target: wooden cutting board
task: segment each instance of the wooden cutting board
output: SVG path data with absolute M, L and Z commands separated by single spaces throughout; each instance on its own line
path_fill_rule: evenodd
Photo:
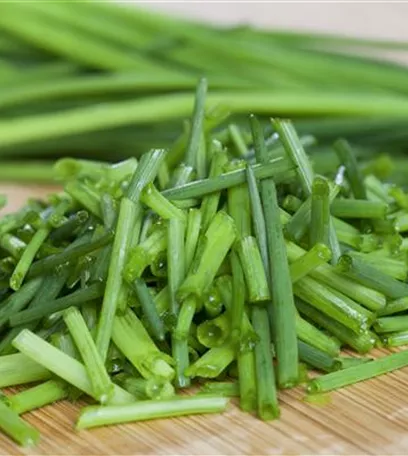
M 79 407 L 64 401 L 25 415 L 25 419 L 38 428 L 42 436 L 40 445 L 33 449 L 20 449 L 0 434 L 0 455 L 176 455 L 210 455 L 331 454 L 408 454 L 408 368 L 331 393 L 329 402 L 323 405 L 315 405 L 304 401 L 304 391 L 299 388 L 280 393 L 281 419 L 273 422 L 265 423 L 246 413 L 242 413 L 233 401 L 227 411 L 221 415 L 196 416 L 123 425 L 76 432 L 74 426 Z M 9 210 L 15 209 L 23 203 L 27 197 L 42 196 L 50 191 L 51 187 L 32 186 L 28 187 L 1 185 L 0 192 L 9 194 Z M 376 355 L 381 356 L 388 353 L 384 350 L 377 350 Z

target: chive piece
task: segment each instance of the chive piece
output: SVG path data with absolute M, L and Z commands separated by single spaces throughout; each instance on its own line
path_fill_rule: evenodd
M 201 204 L 202 224 L 202 229 L 204 233 L 207 230 L 211 222 L 217 211 L 221 194 L 220 192 L 215 192 L 204 197 Z M 221 175 L 228 160 L 227 152 L 222 149 L 221 144 L 217 141 L 213 141 L 211 146 L 212 148 L 212 155 L 210 169 L 209 178 L 213 178 Z
M 71 215 L 66 222 L 61 225 L 50 234 L 50 239 L 55 243 L 61 242 L 71 237 L 73 233 L 74 233 L 88 221 L 89 217 L 89 213 L 85 210 L 81 210 Z
M 338 265 L 340 271 L 346 274 L 361 284 L 376 290 L 393 299 L 402 298 L 408 294 L 408 285 L 390 277 L 380 271 L 362 260 L 348 254 L 343 254 L 339 260 Z
M 404 297 L 390 301 L 387 304 L 384 308 L 379 310 L 378 315 L 382 316 L 386 316 L 391 315 L 402 312 L 406 310 L 408 310 L 408 297 L 406 296 Z
M 199 394 L 206 394 L 217 395 L 225 397 L 239 397 L 239 384 L 236 382 L 206 382 L 200 389 Z
M 13 344 L 17 349 L 28 357 L 40 364 L 69 383 L 73 385 L 95 399 L 92 387 L 85 368 L 80 362 L 57 349 L 28 330 L 24 330 L 14 339 Z M 122 404 L 131 402 L 135 399 L 129 394 L 118 386 L 114 384 L 114 392 L 109 404 Z
M 305 277 L 294 284 L 294 294 L 323 313 L 357 333 L 357 334 L 367 329 L 374 319 L 374 314 L 363 308 L 349 298 L 339 292 L 321 284 L 311 277 Z
M 255 347 L 255 360 L 257 388 L 257 410 L 259 417 L 263 420 L 270 420 L 278 418 L 280 414 L 275 383 L 275 377 L 270 348 L 271 341 L 270 339 L 269 324 L 266 310 L 255 306 L 252 311 L 252 321 L 254 328 L 260 339 L 259 343 Z
M 303 315 L 331 333 L 335 337 L 360 353 L 368 353 L 374 346 L 375 342 L 375 338 L 372 333 L 368 332 L 357 334 L 348 328 L 329 317 L 313 307 L 300 300 L 296 300 L 296 305 L 299 311 Z
M 240 340 L 242 333 L 243 321 L 245 310 L 245 291 L 246 293 L 244 275 L 240 261 L 238 256 L 233 249 L 230 254 L 231 267 L 232 271 L 232 303 L 230 311 L 231 317 L 231 328 L 232 326 L 231 334 L 232 340 Z
M 103 296 L 104 290 L 103 284 L 95 283 L 83 289 L 80 289 L 70 294 L 49 302 L 45 303 L 41 306 L 37 306 L 17 313 L 11 316 L 9 320 L 10 324 L 12 327 L 29 323 L 40 319 L 50 314 L 64 310 L 72 306 L 78 306 Z
M 89 186 L 82 182 L 78 181 L 69 181 L 64 188 L 65 192 L 69 195 L 83 207 L 92 214 L 100 219 L 102 217 L 101 210 L 101 197 L 98 192 Z
M 104 407 L 90 406 L 83 409 L 78 420 L 76 427 L 80 429 L 134 421 L 140 421 L 152 419 L 181 416 L 186 415 L 224 412 L 228 403 L 228 399 L 223 397 L 203 396 L 198 396 L 157 401 L 158 400 L 145 401 L 126 406 L 116 407 Z
M 205 101 L 207 90 L 207 80 L 203 77 L 199 82 L 196 91 L 194 108 L 193 112 L 191 128 L 185 157 L 185 164 L 195 169 L 197 165 L 197 158 L 203 127 L 205 111 Z
M 167 261 L 168 269 L 168 284 L 170 296 L 170 310 L 176 317 L 178 314 L 179 304 L 176 293 L 185 278 L 186 270 L 185 236 L 186 225 L 184 221 L 180 219 L 173 218 L 169 220 L 167 236 L 168 235 Z
M 374 323 L 373 328 L 377 334 L 380 333 L 385 333 L 403 331 L 408 330 L 408 315 L 402 315 L 400 316 L 390 316 L 378 318 Z
M 340 342 L 332 337 L 328 336 L 298 315 L 297 314 L 296 323 L 296 327 L 298 339 L 326 353 L 333 358 L 339 355 L 340 351 Z
M 40 436 L 39 431 L 20 418 L 17 413 L 10 408 L 1 401 L 0 402 L 0 428 L 16 442 L 20 445 L 24 447 L 32 446 L 38 443 Z
M 246 170 L 242 169 L 225 173 L 216 177 L 199 180 L 166 190 L 162 194 L 171 200 L 178 200 L 202 197 L 211 193 L 217 192 L 245 183 L 246 179 Z M 286 160 L 280 158 L 263 165 L 254 165 L 253 169 L 256 179 L 263 179 L 273 177 L 276 183 L 280 183 L 290 180 L 293 176 L 293 166 Z
M 239 350 L 237 356 L 239 383 L 240 406 L 241 410 L 249 412 L 256 410 L 257 406 L 257 382 L 255 362 L 255 354 L 253 349 Z
M 17 259 L 19 259 L 27 245 L 27 244 L 16 236 L 7 233 L 0 237 L 0 247 L 7 252 L 12 256 Z
M 312 248 L 294 261 L 290 265 L 290 272 L 292 283 L 293 284 L 304 277 L 323 264 L 331 260 L 331 251 L 325 244 L 316 243 Z
M 335 199 L 332 203 L 330 208 L 331 214 L 337 217 L 342 218 L 370 219 L 375 218 L 384 219 L 388 209 L 388 205 L 382 202 L 342 198 L 340 199 Z
M 207 290 L 213 281 L 218 270 L 232 245 L 235 240 L 236 234 L 236 229 L 232 218 L 223 211 L 219 211 L 213 219 L 203 238 L 201 252 L 199 247 L 196 257 L 193 261 L 190 273 L 180 287 L 177 294 L 179 299 L 182 300 L 190 294 L 192 294 L 200 298 L 201 294 Z
M 227 192 L 227 199 L 228 211 L 234 221 L 237 228 L 238 237 L 251 236 L 251 209 L 247 183 L 229 188 Z M 235 169 L 245 169 L 247 164 L 243 161 L 239 161 L 235 162 L 231 162 L 226 168 L 228 171 Z
M 66 398 L 67 396 L 67 389 L 63 381 L 57 380 L 49 380 L 41 384 L 20 392 L 16 394 L 9 396 L 9 407 L 18 414 L 22 414 Z
M 161 218 L 165 219 L 176 218 L 185 219 L 184 212 L 178 208 L 173 204 L 157 190 L 153 183 L 149 183 L 142 191 L 140 195 L 140 201 L 151 209 L 158 214 Z
M 276 132 L 277 132 L 287 154 L 296 166 L 300 184 L 305 195 L 308 196 L 312 193 L 313 172 L 309 161 L 292 123 L 287 121 L 272 119 L 272 125 Z
M 319 350 L 319 349 L 300 340 L 298 342 L 299 359 L 306 363 L 313 368 L 327 372 L 331 372 L 340 369 L 342 365 L 340 361 L 327 354 L 326 352 Z
M 246 236 L 241 238 L 238 245 L 238 252 L 245 278 L 248 292 L 248 300 L 252 303 L 261 303 L 270 300 L 269 288 L 263 265 L 261 256 L 256 239 L 251 236 Z
M 373 358 L 363 357 L 365 358 L 355 357 L 343 357 L 341 356 L 336 359 L 341 363 L 341 369 L 347 369 L 347 368 L 356 366 L 369 362 L 373 360 Z
M 408 365 L 408 351 L 403 351 L 405 352 L 396 353 L 356 366 L 325 375 L 311 381 L 306 389 L 309 394 L 321 393 L 337 389 L 365 380 L 394 371 Z
M 309 247 L 312 247 L 318 243 L 329 245 L 330 206 L 330 198 L 329 200 L 330 189 L 328 181 L 320 177 L 315 177 L 312 184 L 311 205 L 311 221 L 309 233 L 310 237 Z
M 343 139 L 339 139 L 333 146 L 335 151 L 341 163 L 345 166 L 347 175 L 354 198 L 359 199 L 366 200 L 367 198 L 366 189 L 364 185 L 364 178 L 359 168 L 355 154 L 348 142 Z
M 231 344 L 226 344 L 220 347 L 216 347 L 212 348 L 187 368 L 184 374 L 189 377 L 193 377 L 216 378 L 235 360 L 235 350 Z
M 381 339 L 384 344 L 384 346 L 388 348 L 393 347 L 399 347 L 408 344 L 408 331 L 406 330 L 404 331 L 399 331 L 384 335 Z
M 227 340 L 230 334 L 230 325 L 231 327 L 229 316 L 227 313 L 224 313 L 211 320 L 207 320 L 203 322 L 197 326 L 197 338 L 200 343 L 204 346 L 208 348 L 218 347 L 223 345 Z
M 243 137 L 239 127 L 235 124 L 231 124 L 229 125 L 228 126 L 228 131 L 231 143 L 233 144 L 236 156 L 244 158 L 246 157 L 248 152 L 248 148 L 246 143 L 244 137 Z
M 48 379 L 51 375 L 49 371 L 41 365 L 32 360 L 28 357 L 21 353 L 0 356 L 0 388 L 29 383 Z
M 143 312 L 147 319 L 150 328 L 152 333 L 157 340 L 163 341 L 165 336 L 164 329 L 164 325 L 158 313 L 152 296 L 145 282 L 141 279 L 136 279 L 132 285 L 136 293 L 139 302 L 140 302 Z
M 168 364 L 172 361 L 170 357 L 159 350 L 150 337 L 145 328 L 133 311 L 128 308 L 125 314 L 120 316 L 117 315 L 114 320 L 112 339 L 115 344 L 118 348 L 143 377 L 147 379 L 154 377 L 162 378 L 166 380 L 171 380 L 174 376 L 174 369 Z
M 189 209 L 187 216 L 186 241 L 185 239 L 185 267 L 186 271 L 189 271 L 191 265 L 196 251 L 200 232 L 202 229 L 202 212 L 198 209 Z
M 15 291 L 19 289 L 25 278 L 29 270 L 31 265 L 41 246 L 49 234 L 49 228 L 40 228 L 35 234 L 34 236 L 27 246 L 19 260 L 13 273 L 10 279 L 10 287 Z
M 112 398 L 113 392 L 113 385 L 102 361 L 95 345 L 91 334 L 80 312 L 75 308 L 72 307 L 64 311 L 63 317 L 65 322 L 82 358 L 91 383 L 93 395 L 97 400 L 103 404 L 107 403 Z

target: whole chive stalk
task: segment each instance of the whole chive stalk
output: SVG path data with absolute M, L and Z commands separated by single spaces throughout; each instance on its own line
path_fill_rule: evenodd
M 68 394 L 67 388 L 64 382 L 59 380 L 52 380 L 52 379 L 38 385 L 12 395 L 8 397 L 9 403 L 9 407 L 18 414 L 22 414 L 42 407 L 44 406 L 66 398 Z
M 330 188 L 327 180 L 320 177 L 315 177 L 312 184 L 311 203 L 311 220 L 309 232 L 310 239 L 309 246 L 312 247 L 318 243 L 326 245 L 329 245 L 330 210 Z
M 218 347 L 224 345 L 230 335 L 231 330 L 231 326 L 229 316 L 227 313 L 224 313 L 213 319 L 209 320 L 203 322 L 197 326 L 197 338 L 200 343 L 204 346 L 208 348 Z
M 252 303 L 261 303 L 270 300 L 269 288 L 261 256 L 256 239 L 251 236 L 245 236 L 240 239 L 238 246 L 238 252 L 245 278 L 248 292 L 248 300 Z
M 331 203 L 330 210 L 331 214 L 339 218 L 358 219 L 371 219 L 375 218 L 384 219 L 388 209 L 388 204 L 381 202 L 352 199 L 338 198 Z
M 394 371 L 408 365 L 408 351 L 404 351 L 399 353 L 395 353 L 369 362 L 332 373 L 316 378 L 309 383 L 307 390 L 309 394 L 322 393 L 337 389 L 365 380 Z
M 10 279 L 10 286 L 14 291 L 18 290 L 21 286 L 31 266 L 34 259 L 45 240 L 48 236 L 50 231 L 48 228 L 39 228 L 31 240 L 28 244 L 20 258 L 16 266 Z
M 102 297 L 104 292 L 103 284 L 99 283 L 95 283 L 83 289 L 79 289 L 71 294 L 62 297 L 50 302 L 45 303 L 44 305 L 32 308 L 16 313 L 10 317 L 9 322 L 12 327 L 29 323 L 33 321 L 36 321 L 50 314 L 64 310 L 72 306 L 79 306 L 95 299 Z
M 157 377 L 170 380 L 174 377 L 174 371 L 168 362 L 172 362 L 171 358 L 160 351 L 156 346 L 141 322 L 132 310 L 128 309 L 124 315 L 115 316 L 112 337 L 113 341 L 118 348 L 143 377 L 147 379 L 153 377 Z
M 90 380 L 92 387 L 93 395 L 97 400 L 103 404 L 107 403 L 112 397 L 114 388 L 112 383 L 98 352 L 91 334 L 81 314 L 78 309 L 71 307 L 64 312 L 63 317 L 70 333 L 80 353 Z
M 332 337 L 327 335 L 321 331 L 304 319 L 298 315 L 296 319 L 296 327 L 298 338 L 302 341 L 326 353 L 330 356 L 334 358 L 339 355 L 340 351 L 340 342 Z
M 339 292 L 321 284 L 311 277 L 305 277 L 294 284 L 294 294 L 331 318 L 342 324 L 358 334 L 368 329 L 375 318 L 373 314 L 357 304 L 349 298 Z
M 234 341 L 241 339 L 245 310 L 245 302 L 246 292 L 244 274 L 241 263 L 237 254 L 233 249 L 230 254 L 231 267 L 232 271 L 232 303 L 230 308 L 231 322 L 231 336 Z
M 17 413 L 7 406 L 7 405 L 0 401 L 0 428 L 4 432 L 20 445 L 24 447 L 33 446 L 38 443 L 40 436 L 39 431 L 20 418 Z
M 336 269 L 329 265 L 323 264 L 310 272 L 310 276 L 316 280 L 340 292 L 369 309 L 373 311 L 378 311 L 386 306 L 386 299 L 384 295 L 373 289 L 356 282 L 351 281 L 349 277 L 337 272 Z M 291 242 L 287 242 L 286 244 L 288 256 L 290 261 L 294 261 L 306 253 L 302 248 Z
M 221 175 L 217 177 L 204 179 L 185 184 L 163 191 L 162 194 L 171 200 L 178 200 L 202 197 L 209 194 L 227 189 L 245 183 L 246 179 L 245 170 L 235 170 Z M 260 180 L 272 177 L 277 184 L 290 180 L 294 176 L 293 165 L 284 159 L 279 158 L 262 165 L 254 165 L 253 169 L 255 177 Z
M 239 397 L 239 386 L 238 382 L 208 382 L 203 385 L 200 389 L 199 394 L 208 394 L 226 397 Z
M 11 295 L 2 303 L 2 307 L 0 309 L 0 328 L 4 328 L 6 325 L 10 317 L 16 314 L 24 309 L 34 297 L 41 287 L 43 283 L 43 278 L 36 278 L 31 280 L 26 283 L 16 292 Z
M 149 183 L 153 181 L 165 157 L 165 152 L 162 150 L 154 150 L 144 155 L 143 155 L 128 187 L 126 196 L 121 200 L 113 244 L 111 258 L 102 307 L 99 320 L 96 338 L 96 344 L 103 360 L 105 360 L 107 353 L 114 323 L 121 288 L 123 287 L 122 276 L 132 238 L 135 235 L 133 231 L 140 215 L 140 211 L 139 200 L 142 189 Z
M 142 191 L 140 197 L 140 201 L 151 209 L 156 213 L 163 219 L 178 218 L 184 220 L 185 216 L 184 212 L 178 208 L 173 204 L 164 196 L 157 190 L 153 183 L 149 183 Z
M 199 235 L 202 230 L 202 212 L 198 209 L 189 209 L 187 216 L 187 223 L 185 245 L 185 266 L 187 272 L 191 265 L 198 245 Z
M 340 369 L 342 365 L 340 361 L 315 347 L 300 340 L 298 341 L 299 359 L 303 362 L 313 368 L 326 372 L 331 372 Z
M 361 259 L 344 253 L 339 260 L 338 265 L 339 270 L 361 284 L 376 290 L 393 299 L 397 299 L 406 296 L 408 292 L 408 286 L 404 283 L 397 280 L 385 274 Z
M 259 342 L 255 347 L 255 362 L 257 390 L 257 412 L 259 417 L 264 421 L 278 418 L 280 414 L 275 383 L 275 376 L 270 347 L 271 342 L 269 328 L 269 323 L 265 309 L 254 307 L 252 311 L 252 321 L 254 328 L 260 339 Z
M 136 403 L 128 406 L 116 407 L 102 407 L 90 406 L 83 409 L 76 425 L 77 429 L 81 429 L 120 423 L 146 420 L 195 414 L 218 413 L 225 411 L 228 402 L 228 398 L 204 395 L 187 398 L 178 398 L 159 401 L 155 400 Z
M 316 243 L 312 248 L 294 261 L 290 265 L 290 272 L 292 283 L 293 284 L 304 277 L 310 274 L 314 270 L 323 264 L 328 262 L 331 258 L 331 251 L 325 244 Z
M 49 371 L 41 365 L 32 360 L 28 357 L 21 353 L 0 356 L 0 388 L 29 383 L 48 379 L 51 375 Z
M 150 292 L 149 289 L 143 279 L 135 279 L 135 281 L 131 284 L 136 293 L 138 300 L 142 307 L 143 313 L 147 320 L 150 329 L 153 336 L 158 340 L 163 341 L 165 337 L 165 332 L 164 325 L 157 310 L 153 297 Z
M 92 387 L 86 369 L 80 362 L 57 349 L 28 330 L 24 330 L 13 340 L 13 345 L 21 352 L 39 364 L 40 364 L 67 382 L 76 387 L 97 400 L 99 399 L 94 396 Z M 109 403 L 116 404 L 122 404 L 131 402 L 135 399 L 130 394 L 123 390 L 118 386 L 114 384 L 114 391 Z
M 18 260 L 27 246 L 27 244 L 18 237 L 8 233 L 7 233 L 0 237 L 0 247 L 7 252 L 12 256 Z
M 379 310 L 378 315 L 381 316 L 385 316 L 392 315 L 408 310 L 408 297 L 404 297 L 390 301 L 387 304 L 384 308 Z
M 209 350 L 186 369 L 185 374 L 186 376 L 191 377 L 216 378 L 234 361 L 236 355 L 234 347 L 230 344 L 225 344 L 220 347 L 214 347 Z
M 404 315 L 399 316 L 389 316 L 377 318 L 373 326 L 373 328 L 377 334 L 380 333 L 386 333 L 403 331 L 408 330 L 408 316 Z
M 205 232 L 208 228 L 217 211 L 219 204 L 221 192 L 215 192 L 206 196 L 202 200 L 201 206 L 200 208 L 202 216 L 202 231 Z M 228 160 L 227 152 L 222 149 L 222 145 L 217 141 L 214 140 L 211 145 L 212 151 L 212 155 L 209 176 L 210 179 L 221 175 Z
M 355 332 L 324 314 L 315 308 L 300 300 L 296 300 L 296 305 L 300 313 L 318 325 L 330 332 L 335 337 L 342 342 L 360 353 L 366 353 L 373 349 L 376 340 L 373 334 L 367 331 L 358 335 Z
M 345 167 L 347 176 L 354 198 L 366 200 L 367 198 L 366 188 L 364 185 L 364 178 L 362 173 L 358 165 L 355 153 L 347 141 L 343 139 L 339 139 L 333 146 L 335 151 L 340 161 Z
M 70 263 L 78 261 L 78 259 L 103 247 L 110 243 L 113 237 L 111 233 L 108 233 L 92 242 L 82 242 L 78 245 L 72 246 L 72 248 L 67 247 L 65 250 L 60 253 L 54 254 L 33 263 L 30 268 L 27 276 L 28 278 L 35 277 Z
M 158 226 L 146 239 L 135 246 L 129 253 L 124 272 L 125 279 L 130 283 L 134 280 L 142 275 L 146 267 L 150 265 L 158 256 L 161 253 L 165 251 L 168 246 L 168 232 L 165 226 Z M 182 221 L 180 218 L 180 224 Z
M 209 288 L 221 264 L 236 238 L 236 229 L 232 218 L 223 211 L 219 211 L 213 219 L 202 240 L 202 248 L 197 250 L 196 257 L 193 261 L 189 274 L 180 287 L 177 294 L 179 299 L 182 300 L 190 294 L 196 295 L 198 297 Z

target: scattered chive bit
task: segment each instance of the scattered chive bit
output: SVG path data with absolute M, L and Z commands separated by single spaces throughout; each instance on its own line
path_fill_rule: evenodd
M 39 434 L 17 416 L 60 400 L 75 401 L 79 396 L 91 398 L 98 403 L 80 411 L 77 429 L 134 421 L 225 411 L 230 397 L 236 397 L 243 412 L 255 412 L 262 421 L 280 418 L 280 390 L 307 384 L 308 393 L 323 393 L 408 365 L 408 351 L 373 360 L 369 354 L 375 346 L 395 347 L 408 344 L 408 264 L 406 257 L 408 238 L 404 237 L 408 206 L 404 189 L 391 173 L 386 180 L 367 155 L 362 157 L 343 140 L 334 143 L 323 173 L 319 164 L 319 150 L 289 121 L 273 120 L 274 134 L 254 116 L 220 130 L 219 119 L 208 106 L 207 84 L 204 78 L 199 84 L 191 123 L 168 151 L 155 147 L 139 157 L 112 164 L 92 160 L 63 158 L 53 168 L 64 188 L 44 201 L 30 199 L 20 211 L 0 217 L 0 386 L 7 396 L 0 403 L 0 429 L 22 445 L 35 443 Z M 185 391 L 204 383 L 195 396 L 185 397 Z M 24 384 L 28 386 L 14 395 L 6 388 Z

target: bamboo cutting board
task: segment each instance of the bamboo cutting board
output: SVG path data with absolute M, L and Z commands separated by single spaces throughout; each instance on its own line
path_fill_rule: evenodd
M 33 449 L 20 449 L 0 434 L 0 455 L 210 455 L 335 454 L 355 455 L 360 454 L 408 454 L 408 368 L 331 393 L 329 402 L 321 406 L 304 402 L 304 392 L 301 387 L 280 393 L 282 419 L 273 422 L 265 423 L 248 414 L 240 412 L 233 400 L 227 412 L 221 415 L 196 416 L 137 423 L 77 432 L 73 430 L 79 407 L 64 401 L 27 414 L 23 417 L 41 431 L 41 444 Z M 0 191 L 9 195 L 8 211 L 15 209 L 29 197 L 43 196 L 53 188 L 37 186 L 24 187 L 2 184 Z M 383 356 L 387 351 L 377 350 L 376 355 Z

